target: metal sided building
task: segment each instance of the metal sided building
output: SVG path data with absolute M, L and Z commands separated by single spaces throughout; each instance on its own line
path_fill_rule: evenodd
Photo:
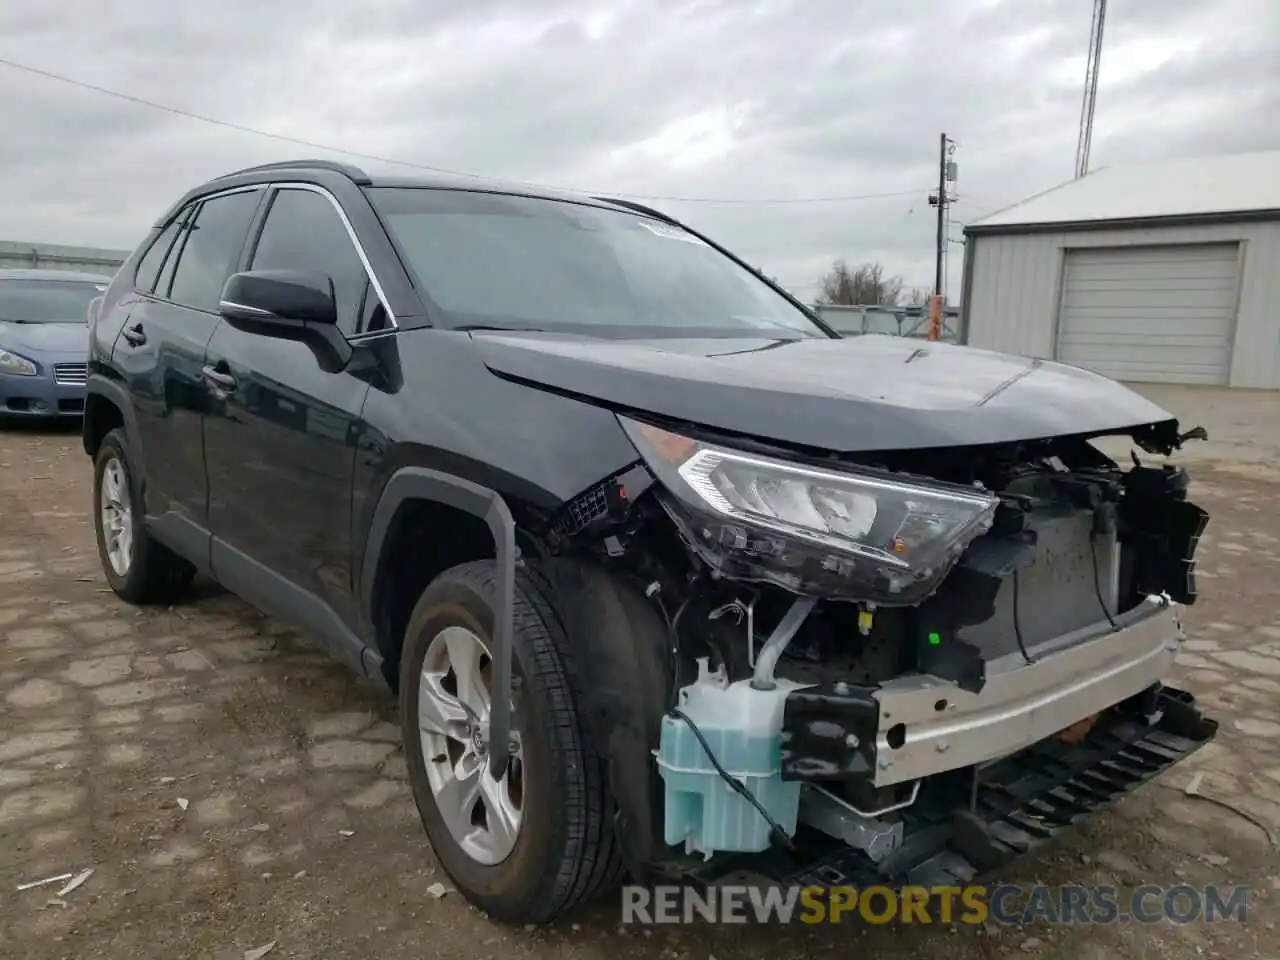
M 1233 155 L 1099 170 L 968 224 L 959 338 L 970 345 L 1071 363 L 1123 381 L 1280 388 L 1280 152 Z

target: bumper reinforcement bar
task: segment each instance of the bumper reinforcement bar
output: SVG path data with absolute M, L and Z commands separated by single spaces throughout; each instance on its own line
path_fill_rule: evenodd
M 873 782 L 877 787 L 893 785 L 1014 754 L 1159 682 L 1172 667 L 1183 636 L 1174 606 L 1149 601 L 1115 619 L 1117 630 L 1105 624 L 1056 639 L 1053 652 L 1031 651 L 1035 661 L 1028 666 L 1019 654 L 988 664 L 986 685 L 978 694 L 930 676 L 915 675 L 884 683 L 874 694 L 880 709 Z

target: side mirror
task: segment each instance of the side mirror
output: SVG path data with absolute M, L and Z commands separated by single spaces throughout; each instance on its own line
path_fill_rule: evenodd
M 338 321 L 333 280 L 324 274 L 308 271 L 274 270 L 237 272 L 228 279 L 223 290 L 219 306 L 221 314 L 229 319 L 263 323 L 282 322 L 290 326 L 298 323 L 334 325 Z
M 329 276 L 313 271 L 278 270 L 258 270 L 237 273 L 228 278 L 220 298 L 219 313 L 233 326 L 261 335 L 301 342 L 309 347 L 324 372 L 337 373 L 348 364 L 353 354 L 352 348 L 337 326 L 338 317 L 333 282 Z

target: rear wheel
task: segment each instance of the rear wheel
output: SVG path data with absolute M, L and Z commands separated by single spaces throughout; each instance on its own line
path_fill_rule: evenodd
M 420 816 L 442 867 L 469 901 L 498 919 L 520 923 L 547 923 L 583 904 L 620 878 L 621 864 L 609 816 L 611 810 L 602 761 L 593 753 L 580 716 L 563 626 L 544 583 L 523 569 L 518 575 L 515 599 L 513 674 L 518 680 L 512 702 L 513 752 L 506 775 L 496 781 L 488 772 L 489 751 L 502 748 L 487 741 L 496 569 L 493 561 L 478 561 L 447 570 L 426 588 L 409 621 L 400 668 L 400 701 L 407 765 Z
M 95 528 L 100 558 L 105 576 L 113 591 L 128 602 L 136 604 L 169 602 L 179 597 L 192 581 L 195 571 L 194 566 L 151 538 L 142 523 L 142 510 L 131 475 L 123 431 L 117 428 L 111 431 L 103 438 L 96 456 L 93 487 Z

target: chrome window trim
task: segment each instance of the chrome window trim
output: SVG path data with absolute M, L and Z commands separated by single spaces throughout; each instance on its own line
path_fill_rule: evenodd
M 280 181 L 266 184 L 268 188 L 274 187 L 278 190 L 294 189 L 312 192 L 320 195 L 327 199 L 338 215 L 346 231 L 369 278 L 372 287 L 382 305 L 391 325 L 390 330 L 399 330 L 399 321 L 391 309 L 383 288 L 366 252 L 345 212 L 336 198 L 328 190 L 315 184 L 292 181 Z M 271 214 L 268 207 L 264 227 Z
M 336 198 L 326 189 L 316 184 L 297 181 L 266 181 L 222 189 L 191 198 L 190 202 L 179 209 L 179 214 L 190 207 L 197 207 L 205 201 L 239 193 L 289 189 L 308 191 L 321 195 L 329 202 L 338 215 L 390 323 L 390 327 L 386 329 L 355 334 L 347 338 L 351 343 L 396 332 L 400 329 L 398 319 L 390 307 L 382 285 L 349 219 Z M 175 305 L 190 309 L 196 309 L 150 292 L 138 290 L 135 285 L 134 293 L 151 301 Z M 262 233 L 259 229 L 255 244 Z M 269 206 L 266 214 L 269 219 L 270 213 Z
M 191 204 L 198 204 L 208 200 L 238 193 L 248 192 L 266 189 L 270 184 L 258 183 L 256 184 L 244 185 L 236 187 L 227 188 L 192 198 Z
M 223 299 L 219 301 L 219 306 L 220 310 L 231 308 L 251 313 L 258 316 L 267 317 L 275 316 L 267 310 L 236 302 Z
M 356 334 L 347 338 L 348 342 L 353 344 L 364 343 L 396 335 L 400 332 L 398 328 L 393 327 L 375 330 L 364 333 Z

